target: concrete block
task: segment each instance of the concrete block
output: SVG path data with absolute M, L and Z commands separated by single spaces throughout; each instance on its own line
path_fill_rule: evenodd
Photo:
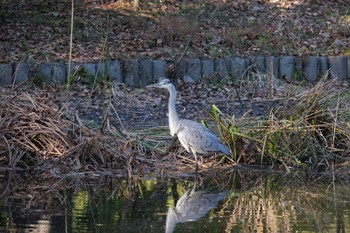
M 38 65 L 37 70 L 38 74 L 42 76 L 43 79 L 42 82 L 47 83 L 51 83 L 52 81 L 52 76 L 53 64 L 51 63 L 42 63 Z
M 77 73 L 81 68 L 81 66 L 77 64 L 73 63 L 72 62 L 70 67 L 69 68 L 69 64 L 67 63 L 65 64 L 67 75 L 67 82 L 68 80 L 68 74 L 69 72 L 68 72 L 70 68 L 70 74 L 71 75 L 70 79 L 72 79 L 69 81 L 74 81 L 73 77 L 74 78 L 77 78 L 73 75 L 77 74 Z M 76 70 L 79 69 L 78 71 Z
M 106 62 L 100 62 L 96 64 L 96 72 L 99 78 L 102 79 L 109 78 L 110 76 L 110 62 L 108 61 L 104 61 Z
M 283 75 L 286 79 L 291 81 L 293 79 L 294 69 L 294 57 L 292 56 L 281 56 L 279 62 L 279 72 L 280 77 L 283 77 Z
M 159 82 L 162 79 L 167 78 L 166 69 L 167 69 L 167 65 L 166 61 L 162 60 L 153 60 L 152 70 L 153 74 L 152 82 L 157 81 L 155 82 Z
M 143 60 L 139 62 L 140 70 L 140 74 L 139 79 L 140 87 L 144 87 L 152 83 L 153 79 L 153 61 L 151 60 Z
M 329 69 L 329 62 L 327 57 L 319 57 L 319 73 L 320 77 L 323 77 L 325 74 Z
M 23 82 L 28 80 L 29 76 L 29 69 L 30 67 L 28 63 L 18 63 L 17 65 L 16 63 L 14 75 L 16 85 L 17 84 L 19 84 Z
M 280 58 L 271 56 L 266 58 L 266 68 L 269 74 L 273 74 L 274 78 L 279 78 L 279 59 Z
M 195 81 L 199 80 L 201 77 L 201 63 L 199 59 L 186 59 L 186 74 L 192 78 Z
M 315 83 L 317 80 L 319 73 L 319 57 L 315 56 L 311 56 L 307 58 L 306 59 L 304 65 L 304 73 L 307 80 L 311 83 Z
M 52 79 L 57 82 L 62 84 L 66 82 L 67 80 L 67 69 L 65 65 L 66 64 L 55 63 L 53 64 L 52 73 Z
M 186 75 L 181 79 L 185 82 L 183 83 L 194 83 L 195 81 L 191 76 L 187 75 Z
M 329 60 L 331 71 L 334 75 L 334 76 L 340 80 L 343 80 L 347 78 L 347 61 L 346 56 L 331 56 L 330 55 Z
M 238 57 L 235 57 L 228 59 L 230 72 L 233 77 L 240 78 L 244 73 L 247 67 L 247 63 L 246 59 Z
M 126 61 L 125 60 L 124 69 L 124 81 L 127 86 L 134 88 L 136 88 L 140 86 L 139 83 L 139 60 L 137 59 L 130 59 Z
M 212 76 L 214 73 L 214 61 L 212 60 L 201 60 L 201 72 L 204 78 L 208 78 Z
M 70 72 L 71 75 L 73 75 L 75 71 L 78 67 L 78 65 L 74 63 L 71 63 Z M 66 64 L 67 76 L 68 74 L 69 65 L 67 62 Z
M 13 79 L 12 74 L 13 76 L 13 68 L 12 64 L 0 64 L 0 85 L 7 86 L 12 85 Z
M 224 59 L 220 58 L 222 59 L 216 59 L 214 62 L 214 68 L 218 75 L 222 78 L 224 78 L 229 75 L 229 68 L 228 61 Z
M 95 76 L 97 71 L 97 68 L 96 63 L 86 63 L 82 65 L 82 68 L 86 74 Z
M 263 56 L 258 56 L 254 58 L 253 61 L 255 63 L 257 71 L 263 73 L 265 73 L 267 71 L 266 64 L 266 58 Z
M 121 67 L 121 63 L 117 60 L 113 61 L 111 61 L 110 64 L 110 76 L 112 81 L 116 81 L 120 83 L 124 82 L 123 81 L 123 79 Z

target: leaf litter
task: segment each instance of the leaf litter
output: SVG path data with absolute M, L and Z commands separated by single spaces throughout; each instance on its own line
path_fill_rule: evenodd
M 350 1 L 292 0 L 217 1 L 213 0 L 199 1 L 141 1 L 136 10 L 130 1 L 121 0 L 117 1 L 107 0 L 103 1 L 87 0 L 76 2 L 74 16 L 73 55 L 73 62 L 90 62 L 105 59 L 120 59 L 141 58 L 162 59 L 173 61 L 180 56 L 206 58 L 213 58 L 225 56 L 286 55 L 306 56 L 311 55 L 349 55 L 350 20 Z M 48 1 L 15 1 L 3 0 L 0 12 L 0 64 L 15 61 L 68 61 L 70 22 L 70 0 Z M 187 43 L 190 47 L 184 52 Z

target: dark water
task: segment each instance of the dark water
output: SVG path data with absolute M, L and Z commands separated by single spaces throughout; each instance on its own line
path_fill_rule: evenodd
M 4 175 L 1 180 L 0 227 L 0 232 L 160 232 L 207 232 L 211 233 L 222 232 L 350 232 L 350 185 L 344 181 L 334 181 L 319 176 L 268 174 L 256 171 L 233 171 L 210 178 L 199 177 L 198 182 L 194 182 L 193 178 L 183 178 L 179 177 L 171 178 L 117 179 L 106 177 L 63 179 L 43 179 L 35 180 L 19 175 Z

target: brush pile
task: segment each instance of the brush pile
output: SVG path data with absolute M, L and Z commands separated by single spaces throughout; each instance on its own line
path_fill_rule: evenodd
M 100 167 L 118 169 L 122 169 L 125 164 L 127 154 L 124 146 L 126 141 L 120 140 L 116 140 L 114 136 L 102 134 L 102 131 L 92 129 L 83 124 L 79 118 L 73 114 L 69 114 L 65 101 L 67 94 L 60 90 L 46 90 L 38 89 L 34 91 L 18 93 L 7 90 L 1 91 L 0 110 L 0 166 L 2 169 L 37 170 L 49 166 L 57 172 L 76 171 Z M 120 153 L 122 149 L 124 153 Z

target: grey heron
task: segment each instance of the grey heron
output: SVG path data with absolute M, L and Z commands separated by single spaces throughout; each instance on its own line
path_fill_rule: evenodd
M 197 190 L 196 182 L 192 189 L 186 191 L 178 200 L 176 204 L 175 208 L 169 207 L 166 219 L 166 233 L 172 233 L 175 229 L 177 223 L 183 223 L 191 221 L 196 221 L 204 216 L 212 209 L 218 205 L 218 203 L 226 197 L 228 193 L 228 190 L 224 190 L 219 193 L 212 193 L 208 191 L 202 190 Z
M 148 85 L 147 88 L 155 87 L 158 88 L 164 88 L 168 90 L 170 94 L 168 105 L 168 113 L 170 133 L 172 137 L 173 136 L 177 135 L 180 142 L 187 152 L 192 153 L 194 156 L 196 165 L 195 171 L 197 174 L 198 168 L 197 154 L 207 154 L 211 153 L 220 152 L 227 155 L 231 154 L 229 149 L 224 145 L 214 133 L 207 128 L 201 124 L 192 120 L 180 119 L 177 113 L 175 103 L 176 105 L 176 100 L 177 92 L 175 87 L 169 79 L 165 79 L 157 83 L 152 85 Z

